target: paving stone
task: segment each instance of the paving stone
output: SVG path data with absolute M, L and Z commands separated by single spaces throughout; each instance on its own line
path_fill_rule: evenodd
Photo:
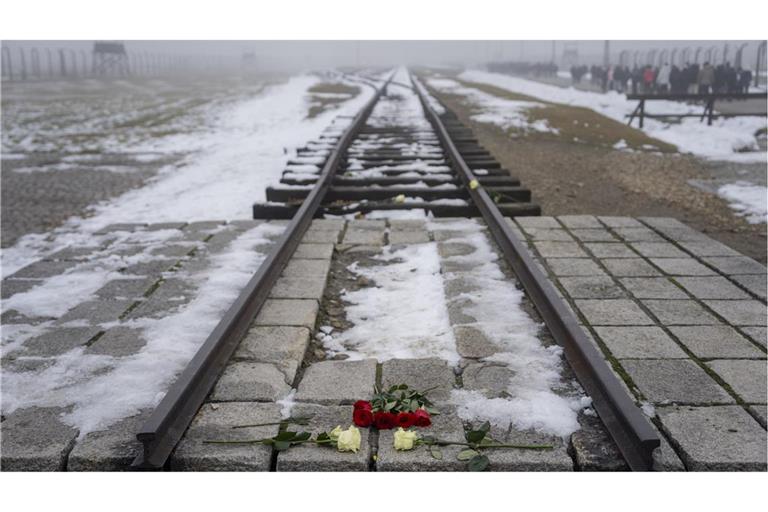
M 96 292 L 97 296 L 102 299 L 133 299 L 141 297 L 158 281 L 154 278 L 140 278 L 136 279 L 119 279 L 111 280 Z
M 0 325 L 18 324 L 37 325 L 54 320 L 50 317 L 29 317 L 20 313 L 12 308 L 0 314 Z
M 534 245 L 541 255 L 546 258 L 573 258 L 586 257 L 587 255 L 576 242 L 566 242 L 543 241 L 539 242 L 534 242 Z
M 425 231 L 391 231 L 389 234 L 389 243 L 392 245 L 426 243 L 430 241 L 428 233 Z
M 634 296 L 641 299 L 687 299 L 688 295 L 667 278 L 661 278 L 646 277 L 642 278 L 621 278 L 620 281 L 630 292 Z
M 112 425 L 108 429 L 89 433 L 82 439 L 77 441 L 68 458 L 67 471 L 120 471 L 129 470 L 132 462 L 142 452 L 142 445 L 136 438 L 136 433 L 152 411 L 148 411 L 122 420 Z
M 398 471 L 466 471 L 466 462 L 457 460 L 457 456 L 463 447 L 459 446 L 449 446 L 439 447 L 443 458 L 439 460 L 432 457 L 426 447 L 418 447 L 409 451 L 399 451 L 394 449 L 394 430 L 379 431 L 378 453 L 376 463 L 376 470 L 389 472 Z M 414 429 L 421 435 L 430 435 L 442 440 L 465 442 L 463 424 L 453 411 L 441 411 L 441 414 L 432 417 L 432 425 L 428 428 L 422 428 Z
M 466 366 L 462 373 L 462 377 L 463 389 L 474 391 L 478 391 L 488 398 L 494 398 L 507 397 L 509 394 L 508 389 L 510 381 L 515 374 L 508 366 L 502 363 L 487 361 L 488 362 L 471 363 Z
M 214 404 L 204 404 L 198 412 L 183 438 L 172 455 L 170 463 L 172 471 L 266 471 L 270 470 L 271 448 L 263 445 L 245 444 L 213 444 L 203 442 L 213 440 L 244 440 L 271 437 L 277 434 L 278 425 L 235 429 L 231 427 L 238 425 L 276 422 L 281 420 L 278 405 L 272 404 L 245 402 L 227 402 Z
M 765 431 L 758 422 L 739 406 L 725 406 L 703 407 L 679 406 L 656 409 L 664 430 L 671 438 L 679 450 L 688 470 L 694 471 L 766 471 Z
M 308 259 L 298 259 L 292 258 L 288 263 L 283 271 L 282 275 L 286 277 L 291 277 L 295 278 L 304 277 L 321 278 L 325 279 L 330 269 L 330 260 Z
M 83 346 L 100 331 L 95 327 L 59 327 L 24 342 L 24 356 L 36 355 L 41 356 L 53 356 L 62 354 L 75 348 Z
M 695 297 L 701 299 L 748 299 L 749 296 L 725 278 L 716 276 L 710 277 L 679 277 L 674 279 L 679 283 Z
M 448 400 L 455 383 L 455 374 L 446 361 L 434 358 L 427 358 L 423 359 L 392 359 L 382 364 L 381 383 L 384 388 L 399 384 L 406 384 L 413 388 L 421 391 L 429 389 L 428 397 L 435 402 L 439 402 Z
M 638 254 L 630 249 L 629 247 L 621 243 L 584 243 L 585 247 L 597 258 L 637 258 Z
M 557 222 L 554 217 L 548 217 L 543 216 L 539 217 L 517 217 L 513 220 L 521 227 L 523 231 L 527 232 L 529 228 L 534 228 L 553 229 L 562 228 L 561 224 Z
M 477 292 L 483 287 L 470 275 L 466 275 L 458 273 L 444 279 L 444 292 L 447 299 L 453 299 L 463 294 Z
M 765 428 L 767 424 L 766 421 L 766 417 L 768 414 L 768 408 L 764 405 L 750 405 L 749 408 L 753 415 L 757 417 L 758 422 Z
M 153 256 L 160 256 L 168 258 L 182 258 L 190 254 L 192 251 L 197 249 L 197 246 L 186 244 L 172 244 L 152 249 L 149 253 Z
M 565 229 L 550 229 L 528 228 L 527 231 L 529 237 L 535 241 L 564 241 L 573 242 L 574 238 Z
M 32 407 L 17 410 L 7 415 L 2 423 L 2 430 L 0 456 L 0 464 L 4 472 L 15 471 L 61 471 L 66 469 L 67 457 L 78 434 L 77 430 L 63 423 L 59 417 L 68 410 L 57 407 L 43 408 Z
M 65 260 L 55 261 L 49 261 L 41 260 L 26 266 L 14 273 L 11 277 L 18 279 L 22 278 L 33 279 L 42 279 L 62 274 L 79 264 L 78 262 Z
M 608 231 L 604 229 L 571 229 L 571 234 L 581 241 L 584 242 L 617 242 L 616 238 Z
M 381 245 L 384 245 L 384 237 L 385 233 L 384 230 L 358 229 L 352 229 L 348 228 L 344 235 L 343 242 L 345 244 Z
M 619 359 L 649 359 L 664 358 L 668 359 L 689 357 L 660 327 L 652 326 L 650 327 L 595 327 L 595 331 L 614 356 Z
M 195 297 L 196 291 L 195 285 L 191 282 L 178 278 L 170 278 L 161 282 L 158 287 L 154 290 L 150 296 L 128 314 L 128 318 L 162 318 L 173 312 L 177 311 L 179 308 L 188 303 Z
M 507 433 L 493 426 L 490 433 L 495 440 L 508 444 L 533 445 L 550 445 L 554 449 L 544 450 L 509 449 L 488 450 L 484 452 L 490 460 L 489 471 L 573 471 L 573 461 L 568 452 L 568 448 L 562 438 L 543 434 L 532 430 L 520 431 L 513 427 Z
M 570 436 L 570 445 L 569 450 L 572 456 L 577 470 L 584 471 L 629 471 L 629 468 L 615 443 L 608 434 L 599 418 L 595 415 L 590 416 L 583 414 L 580 418 L 581 428 Z
M 317 301 L 305 299 L 268 299 L 255 319 L 255 324 L 261 326 L 290 326 L 305 327 L 309 329 L 314 329 L 319 306 Z
M 701 306 L 693 300 L 643 300 L 642 302 L 659 320 L 664 325 L 716 325 L 720 324 L 719 320 L 709 313 Z
M 630 245 L 642 255 L 649 258 L 683 258 L 687 256 L 687 254 L 676 247 L 674 244 L 665 242 L 634 242 Z
M 586 228 L 602 228 L 602 226 L 599 222 L 596 217 L 588 215 L 565 215 L 556 217 L 562 224 L 571 229 Z
M 280 299 L 310 299 L 321 300 L 323 296 L 326 284 L 326 278 L 304 277 L 282 277 L 277 280 L 275 285 L 270 292 L 270 297 Z
M 318 230 L 310 228 L 305 233 L 302 239 L 302 243 L 306 244 L 309 243 L 327 243 L 334 244 L 339 242 L 339 231 L 333 230 Z
M 43 282 L 43 280 L 31 279 L 5 279 L 0 282 L 1 295 L 2 299 L 6 299 L 16 294 L 26 292 L 35 286 Z
M 125 231 L 132 232 L 142 230 L 146 227 L 146 224 L 140 223 L 114 223 L 106 226 L 95 232 L 97 235 L 110 233 L 117 231 Z
M 286 383 L 294 384 L 297 371 L 305 355 L 309 341 L 310 331 L 302 327 L 253 327 L 248 333 L 236 350 L 234 358 L 245 359 L 275 364 L 285 376 Z
M 660 440 L 660 445 L 652 454 L 654 471 L 673 471 L 678 472 L 686 471 L 685 465 L 662 433 L 657 430 L 654 424 L 652 425 Z
M 171 270 L 178 263 L 178 259 L 154 259 L 151 261 L 143 262 L 129 265 L 118 270 L 123 273 L 129 275 L 143 276 L 156 277 L 160 277 L 162 273 Z
M 192 222 L 186 225 L 184 229 L 187 231 L 207 231 L 219 229 L 225 225 L 227 221 L 221 220 L 212 220 L 210 221 L 202 221 Z
M 186 222 L 164 222 L 160 223 L 149 224 L 146 228 L 147 231 L 153 231 L 170 229 L 179 230 L 183 229 L 187 224 Z
M 562 277 L 569 276 L 586 276 L 607 275 L 593 260 L 584 258 L 579 259 L 555 258 L 550 259 L 546 259 L 546 264 L 556 276 Z
M 725 325 L 716 325 L 714 326 L 673 326 L 669 328 L 673 335 L 677 337 L 694 355 L 700 358 L 736 358 L 759 357 L 764 356 L 764 354 L 732 328 Z
M 668 217 L 640 217 L 637 219 L 648 225 L 663 232 L 665 230 L 669 229 L 673 229 L 686 228 L 687 226 L 681 222 L 674 218 Z
M 669 360 L 622 360 L 621 364 L 632 379 L 639 390 L 647 399 L 655 404 L 677 403 L 694 404 L 733 403 L 733 398 L 696 364 L 689 360 L 677 359 Z
M 767 345 L 768 331 L 765 327 L 744 327 L 740 329 L 749 336 L 756 342 L 764 347 Z
M 705 363 L 711 368 L 747 403 L 753 403 L 766 404 L 766 362 L 764 359 L 760 360 L 744 360 L 722 359 Z
M 66 247 L 45 257 L 44 260 L 63 260 L 76 261 L 80 262 L 85 260 L 95 252 L 103 249 L 103 246 L 91 246 L 89 247 Z
M 345 221 L 341 219 L 314 219 L 311 224 L 311 229 L 324 230 L 332 230 L 339 231 L 343 229 L 345 224 Z M 357 224 L 357 221 L 354 223 Z
M 333 244 L 329 243 L 300 243 L 293 255 L 293 258 L 300 259 L 325 259 L 330 260 L 333 255 Z
M 91 345 L 86 349 L 86 353 L 91 354 L 109 355 L 115 357 L 122 357 L 137 354 L 146 344 L 146 340 L 143 335 L 143 330 L 124 326 L 117 326 L 109 329 Z
M 766 267 L 752 259 L 744 256 L 737 257 L 707 257 L 703 258 L 704 261 L 726 275 L 761 274 L 766 274 Z
M 477 250 L 475 246 L 471 244 L 458 242 L 438 242 L 437 247 L 438 253 L 441 259 L 457 256 L 464 256 L 472 254 Z
M 654 322 L 631 300 L 616 299 L 610 300 L 591 300 L 584 299 L 580 300 L 575 300 L 576 305 L 590 325 L 653 325 Z
M 755 326 L 766 326 L 766 305 L 755 300 L 705 300 L 704 303 L 724 318 L 730 323 L 734 325 Z
M 713 240 L 709 239 L 706 241 L 677 241 L 681 246 L 698 257 L 711 256 L 742 256 L 738 252 L 723 244 Z
M 231 362 L 227 366 L 215 386 L 211 396 L 212 401 L 242 402 L 249 401 L 276 401 L 287 394 L 290 390 L 290 386 L 286 382 L 286 376 L 274 365 L 270 363 L 252 362 Z
M 390 219 L 389 222 L 392 232 L 397 231 L 422 231 L 426 230 L 427 226 L 426 221 L 419 219 Z M 508 222 L 511 219 L 507 219 Z
M 635 219 L 630 217 L 614 216 L 598 216 L 598 218 L 602 223 L 611 228 L 630 227 L 642 227 L 641 223 Z
M 619 277 L 651 277 L 661 275 L 653 267 L 644 260 L 639 258 L 621 258 L 617 259 L 611 258 L 607 258 L 600 261 L 605 266 L 610 274 Z
M 766 292 L 767 284 L 765 275 L 736 275 L 731 278 L 749 291 L 764 300 L 766 299 Z
M 328 405 L 351 404 L 358 400 L 370 399 L 376 379 L 376 360 L 369 359 L 358 361 L 321 361 L 313 364 L 307 368 L 299 385 L 295 400 L 303 402 L 311 402 Z
M 361 438 L 361 446 L 358 453 L 340 452 L 334 447 L 323 447 L 309 444 L 293 447 L 286 451 L 278 452 L 276 471 L 367 471 L 372 456 L 369 438 L 371 430 L 364 428 L 360 428 Z M 344 430 L 352 424 L 353 407 L 349 406 L 324 406 L 305 404 L 296 404 L 292 410 L 292 416 L 312 416 L 308 425 L 295 428 L 316 433 L 324 431 L 329 432 L 338 425 Z
M 703 265 L 693 258 L 651 258 L 650 261 L 668 275 L 679 276 L 713 276 L 718 274 L 715 271 Z
M 625 297 L 626 295 L 622 289 L 608 276 L 587 276 L 585 277 L 564 277 L 559 279 L 560 283 L 565 288 L 570 298 L 608 299 Z
M 461 357 L 476 359 L 490 356 L 499 351 L 499 349 L 493 342 L 489 340 L 481 330 L 475 327 L 467 325 L 455 325 L 453 329 L 456 346 L 458 352 Z
M 364 219 L 354 219 L 356 220 L 349 221 L 347 225 L 347 229 L 362 230 L 383 231 L 386 227 L 386 220 Z
M 55 323 L 60 324 L 67 324 L 65 323 L 81 320 L 85 320 L 92 325 L 96 325 L 115 321 L 135 302 L 132 298 L 127 300 L 94 300 L 85 302 L 78 305 L 71 309 Z
M 477 322 L 476 318 L 468 313 L 469 309 L 474 303 L 469 298 L 461 297 L 450 301 L 447 305 L 447 309 L 450 323 L 452 325 L 473 324 Z
M 613 230 L 615 232 L 623 239 L 628 242 L 665 242 L 664 238 L 652 230 L 644 227 L 620 227 Z

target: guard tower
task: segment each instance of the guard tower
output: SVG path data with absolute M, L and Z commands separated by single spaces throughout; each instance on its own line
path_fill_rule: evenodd
M 114 75 L 123 76 L 129 74 L 128 56 L 123 43 L 118 41 L 95 41 L 93 49 L 92 68 L 93 75 Z
M 572 66 L 578 65 L 579 61 L 578 49 L 577 45 L 570 43 L 566 43 L 563 49 L 561 61 L 564 68 L 569 68 Z

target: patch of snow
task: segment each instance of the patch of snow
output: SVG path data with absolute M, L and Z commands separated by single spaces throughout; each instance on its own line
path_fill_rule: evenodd
M 751 224 L 766 223 L 768 214 L 768 187 L 757 185 L 744 181 L 737 181 L 737 182 L 721 186 L 718 190 L 718 195 L 729 202 L 729 207 L 736 211 L 738 216 L 743 216 Z

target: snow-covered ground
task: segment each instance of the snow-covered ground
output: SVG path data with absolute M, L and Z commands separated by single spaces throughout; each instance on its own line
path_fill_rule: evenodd
M 760 151 L 755 135 L 758 130 L 766 127 L 765 119 L 760 117 L 739 117 L 714 120 L 712 127 L 696 118 L 686 118 L 677 124 L 655 119 L 646 119 L 643 130 L 650 136 L 677 146 L 680 151 L 715 160 L 724 160 L 742 162 L 766 162 L 766 151 Z M 622 122 L 627 122 L 626 116 L 637 107 L 637 101 L 630 101 L 622 94 L 612 91 L 605 94 L 560 87 L 506 75 L 470 69 L 458 75 L 461 80 L 488 84 L 517 93 L 541 99 L 545 101 L 589 108 L 612 119 Z M 649 103 L 647 110 L 669 113 L 701 113 L 703 107 L 677 102 L 660 100 Z
M 768 187 L 753 184 L 745 181 L 737 181 L 737 182 L 721 186 L 718 190 L 718 195 L 729 202 L 731 208 L 737 212 L 737 215 L 742 216 L 751 224 L 764 223 L 768 220 Z
M 354 115 L 373 94 L 372 87 L 362 87 L 358 96 L 341 104 L 338 109 L 326 111 L 311 119 L 307 117 L 310 101 L 306 91 L 322 79 L 313 75 L 291 77 L 287 83 L 269 86 L 255 97 L 236 102 L 205 114 L 204 129 L 155 139 L 142 140 L 120 146 L 120 151 L 144 154 L 187 154 L 182 160 L 162 168 L 154 178 L 144 186 L 92 207 L 87 217 L 74 217 L 51 233 L 25 235 L 13 246 L 2 251 L 2 275 L 8 275 L 42 255 L 60 249 L 71 232 L 91 233 L 111 223 L 249 219 L 253 203 L 265 200 L 265 188 L 278 180 L 288 160 L 294 156 L 294 150 L 320 135 L 337 117 Z

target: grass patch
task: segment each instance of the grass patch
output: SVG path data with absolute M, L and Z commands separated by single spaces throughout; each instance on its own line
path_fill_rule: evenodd
M 456 77 L 451 77 L 465 87 L 470 87 L 494 96 L 515 101 L 531 101 L 545 105 L 527 110 L 528 119 L 533 122 L 540 120 L 546 121 L 552 128 L 557 129 L 559 133 L 539 132 L 527 132 L 523 133 L 519 130 L 510 129 L 509 132 L 532 138 L 575 141 L 588 144 L 611 147 L 623 139 L 627 146 L 636 150 L 648 150 L 650 146 L 664 153 L 674 153 L 678 151 L 675 146 L 651 137 L 641 131 L 609 118 L 593 110 L 587 108 L 548 102 L 537 98 L 508 91 L 492 85 L 461 80 Z

